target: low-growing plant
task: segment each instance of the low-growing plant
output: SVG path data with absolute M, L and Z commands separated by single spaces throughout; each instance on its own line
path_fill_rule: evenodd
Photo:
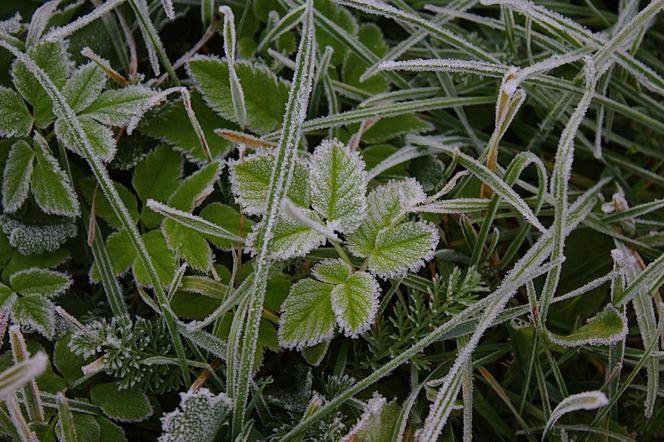
M 0 357 L 0 430 L 3 440 L 34 441 L 404 441 L 501 440 L 656 441 L 664 437 L 662 394 L 664 243 L 662 156 L 664 73 L 660 26 L 664 0 L 579 3 L 519 0 L 384 1 L 380 0 L 8 0 L 0 5 L 0 175 L 0 339 L 9 341 Z

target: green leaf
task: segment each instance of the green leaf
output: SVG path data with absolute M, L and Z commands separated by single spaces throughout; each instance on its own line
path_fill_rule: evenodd
M 305 360 L 311 365 L 315 367 L 319 366 L 323 359 L 327 353 L 329 346 L 329 341 L 325 341 L 314 346 L 306 348 L 302 350 L 302 355 Z
M 235 68 L 240 81 L 243 86 L 247 117 L 247 127 L 261 135 L 278 127 L 281 123 L 288 94 L 288 85 L 285 81 L 281 80 L 270 70 L 261 64 L 238 60 L 235 64 Z M 187 63 L 188 75 L 194 80 L 198 89 L 209 106 L 219 114 L 224 119 L 238 123 L 233 105 L 227 61 L 216 58 L 201 56 L 196 56 Z
M 67 274 L 56 271 L 34 267 L 17 272 L 11 275 L 10 279 L 10 283 L 15 291 L 23 295 L 38 294 L 52 296 L 56 296 L 65 292 L 71 286 L 72 282 L 71 278 Z
M 124 87 L 120 89 L 108 90 L 99 95 L 95 100 L 80 113 L 81 116 L 87 116 L 94 119 L 99 122 L 111 126 L 124 127 L 128 125 L 132 117 L 140 117 L 148 107 L 150 99 L 154 96 L 155 92 L 144 86 L 135 85 Z
M 22 97 L 14 90 L 0 86 L 0 136 L 5 137 L 25 137 L 29 134 L 32 127 L 32 118 Z
M 301 257 L 325 243 L 326 237 L 317 231 L 311 228 L 289 218 L 279 215 L 276 220 L 273 227 L 273 236 L 269 248 L 269 252 L 272 258 L 283 260 L 295 257 Z M 260 222 L 254 226 L 251 232 L 247 237 L 247 250 L 256 255 L 260 250 L 264 228 L 264 222 Z M 303 209 L 304 214 L 316 222 L 320 222 L 315 212 Z
M 110 259 L 113 270 L 116 276 L 123 274 L 128 270 L 137 256 L 126 230 L 120 230 L 113 233 L 107 237 L 106 242 L 107 251 Z M 98 281 L 98 275 L 93 274 L 93 280 Z
M 56 397 L 56 401 L 58 410 L 58 420 L 57 431 L 59 434 L 59 439 L 63 442 L 78 442 L 78 437 L 72 413 L 67 399 L 62 392 L 59 392 Z
M 234 208 L 217 202 L 213 202 L 201 210 L 200 215 L 202 218 L 214 223 L 229 232 L 241 238 L 246 238 L 248 232 L 252 229 L 254 222 L 247 217 L 241 218 L 240 213 Z M 210 235 L 204 235 L 206 239 L 219 248 L 224 249 L 230 249 L 234 243 L 229 240 Z
M 267 201 L 269 182 L 273 171 L 274 157 L 271 152 L 262 152 L 231 163 L 230 168 L 230 177 L 232 185 L 232 190 L 238 203 L 242 206 L 245 212 L 252 215 L 260 215 L 264 213 Z M 309 173 L 305 164 L 300 161 L 296 161 L 287 196 L 296 204 L 305 208 L 309 208 Z
M 159 230 L 154 230 L 142 235 L 143 240 L 152 260 L 153 265 L 162 285 L 167 286 L 170 282 L 173 275 L 176 269 L 176 260 L 167 243 Z M 134 276 L 138 284 L 144 286 L 152 286 L 151 281 L 140 259 L 135 257 L 132 269 Z
M 52 102 L 49 96 L 35 77 L 20 60 L 13 64 L 12 75 L 14 84 L 21 95 L 32 105 L 34 121 L 37 127 L 43 128 L 47 126 L 53 118 Z M 41 42 L 28 50 L 28 54 L 33 60 L 48 76 L 57 88 L 62 88 L 69 75 L 71 62 L 64 42 Z
M 78 439 L 78 442 L 99 442 L 101 437 L 101 429 L 94 416 L 81 413 L 74 413 L 73 416 L 74 425 Z
M 0 282 L 0 308 L 8 308 L 12 307 L 17 297 L 16 293 L 13 292 L 10 288 Z
M 111 129 L 97 122 L 93 119 L 87 116 L 83 116 L 78 119 L 81 127 L 87 136 L 93 151 L 102 161 L 108 162 L 114 157 L 117 149 L 115 138 Z M 78 143 L 78 137 L 70 130 L 71 126 L 62 119 L 57 117 L 54 127 L 55 133 L 58 139 L 69 149 L 77 154 L 82 155 L 81 147 Z
M 378 75 L 372 76 L 364 81 L 360 81 L 360 77 L 370 65 L 356 54 L 352 53 L 345 60 L 343 64 L 343 78 L 345 83 L 372 94 L 376 94 L 384 92 L 388 89 L 388 83 L 385 77 Z M 382 33 L 379 27 L 372 23 L 366 23 L 361 26 L 358 33 L 358 40 L 376 55 L 382 57 L 387 51 L 387 46 L 384 41 Z
M 549 332 L 548 335 L 552 342 L 563 347 L 576 347 L 586 345 L 606 345 L 613 344 L 625 338 L 628 331 L 628 325 L 625 316 L 613 307 L 609 305 L 606 309 L 600 312 L 583 325 L 569 335 L 563 336 Z
M 34 329 L 47 338 L 51 338 L 55 330 L 55 325 L 54 306 L 49 300 L 40 295 L 20 296 L 13 305 L 12 313 L 14 320 L 20 324 Z
M 411 206 L 425 199 L 426 195 L 417 181 L 411 178 L 389 182 L 373 190 L 367 197 L 367 215 L 360 227 L 348 236 L 349 247 L 352 253 L 358 256 L 367 257 L 375 247 L 375 242 L 379 232 L 384 228 L 389 226 L 401 219 Z
M 425 262 L 432 258 L 439 239 L 437 230 L 432 224 L 424 222 L 406 222 L 382 229 L 377 235 L 374 247 L 367 255 L 369 270 L 383 278 L 393 278 L 404 274 L 409 271 L 414 272 L 423 266 Z
M 310 279 L 305 279 L 293 285 L 288 296 L 282 305 L 279 326 L 279 342 L 282 347 L 302 349 L 331 339 L 333 335 L 336 321 L 331 300 L 332 285 Z
M 162 231 L 168 248 L 174 252 L 194 269 L 206 272 L 210 270 L 212 263 L 212 251 L 206 239 L 198 232 L 179 223 L 172 219 L 165 219 L 162 224 Z
M 36 136 L 34 145 L 35 147 L 35 156 L 36 160 L 34 165 L 32 177 L 32 193 L 36 202 L 45 213 L 52 214 L 70 216 L 75 216 L 79 215 L 79 206 L 77 198 L 68 176 L 62 169 L 54 156 L 50 152 L 46 143 L 40 136 Z
M 181 157 L 175 152 L 167 146 L 161 145 L 153 150 L 141 161 L 135 166 L 132 180 L 132 184 L 138 196 L 144 204 L 151 198 L 158 201 L 166 201 L 173 192 L 177 189 L 182 172 L 183 162 Z M 155 227 L 161 221 L 162 217 L 151 210 L 144 205 L 141 212 L 141 218 L 147 227 Z
M 222 165 L 217 162 L 213 162 L 203 167 L 185 179 L 167 201 L 167 204 L 172 207 L 184 211 L 190 211 L 202 203 L 205 198 L 214 190 L 213 186 L 218 177 L 221 172 Z
M 399 136 L 412 133 L 418 133 L 429 132 L 435 128 L 431 123 L 425 121 L 413 114 L 406 114 L 399 116 L 380 119 L 372 125 L 362 135 L 362 141 L 366 143 L 373 144 L 383 143 Z
M 105 194 L 97 189 L 95 203 L 95 212 L 96 216 L 103 219 L 117 229 L 123 228 L 123 226 L 107 199 Z M 135 194 L 122 184 L 118 182 L 113 181 L 113 185 L 125 207 L 126 207 L 130 217 L 134 223 L 138 218 L 137 202 Z M 91 178 L 82 180 L 82 191 L 87 203 L 92 204 L 93 196 L 97 182 L 94 178 Z
M 76 69 L 66 83 L 62 91 L 67 101 L 74 111 L 78 113 L 90 105 L 101 93 L 107 81 L 107 77 L 101 69 L 92 61 Z
M 344 284 L 352 274 L 352 267 L 344 261 L 340 259 L 327 259 L 319 263 L 313 268 L 312 273 L 313 276 L 320 281 L 332 284 Z
M 86 363 L 84 359 L 75 354 L 69 349 L 70 335 L 68 334 L 56 341 L 53 354 L 53 363 L 61 375 L 69 382 L 71 382 L 81 377 L 83 374 L 81 370 Z
M 358 25 L 354 16 L 346 8 L 339 6 L 331 0 L 315 0 L 315 9 L 345 32 L 353 36 L 357 35 L 358 31 Z M 344 59 L 349 49 L 334 36 L 319 26 L 316 26 L 315 33 L 315 39 L 320 53 L 324 52 L 326 46 L 331 46 L 334 50 L 331 60 L 332 65 L 339 65 Z
M 210 442 L 214 441 L 219 428 L 225 420 L 232 407 L 232 401 L 224 394 L 213 395 L 206 387 L 180 394 L 180 404 L 177 409 L 164 415 L 162 419 L 162 436 L 158 439 L 162 442 Z
M 332 299 L 332 307 L 337 320 L 346 335 L 350 337 L 356 337 L 360 334 L 368 330 L 375 317 L 379 305 L 378 296 L 380 288 L 377 281 L 369 274 L 365 272 L 356 272 L 343 283 L 335 286 L 331 293 Z
M 347 146 L 336 140 L 325 141 L 315 149 L 311 162 L 311 199 L 313 208 L 328 221 L 328 225 L 335 230 L 345 233 L 353 232 L 363 219 L 367 208 L 366 195 L 366 175 L 364 171 L 364 163 L 357 152 L 351 152 Z
M 100 427 L 101 432 L 99 442 L 128 442 L 126 437 L 123 429 L 119 426 L 115 424 L 108 419 L 102 416 L 97 416 L 95 418 Z
M 90 391 L 90 398 L 92 403 L 100 407 L 104 414 L 110 418 L 116 420 L 123 422 L 139 422 L 144 420 L 151 416 L 153 411 L 147 396 L 142 392 L 135 390 L 119 390 L 117 384 L 113 383 L 104 383 L 93 386 Z
M 141 131 L 147 135 L 167 143 L 180 152 L 184 153 L 188 159 L 197 162 L 207 161 L 207 156 L 200 146 L 198 138 L 192 127 L 182 101 L 177 101 L 160 110 L 153 116 L 144 120 L 140 127 Z M 199 93 L 191 92 L 191 99 L 192 107 L 201 126 L 213 158 L 221 156 L 230 146 L 229 142 L 213 133 L 216 128 L 228 127 L 232 124 L 222 119 L 206 105 Z
M 27 142 L 20 140 L 13 144 L 5 165 L 2 190 L 4 210 L 9 213 L 15 212 L 24 202 L 28 196 L 33 170 L 33 166 L 34 152 Z
M 376 392 L 374 396 L 367 402 L 365 411 L 351 430 L 342 440 L 351 440 L 355 442 L 380 442 L 394 440 L 395 423 L 399 423 L 399 416 L 401 409 L 395 400 L 387 404 L 387 400 Z

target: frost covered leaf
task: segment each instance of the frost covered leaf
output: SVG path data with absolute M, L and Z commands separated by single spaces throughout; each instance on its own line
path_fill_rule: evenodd
M 2 190 L 4 210 L 9 213 L 15 212 L 24 202 L 28 196 L 33 170 L 33 166 L 34 152 L 28 143 L 21 139 L 12 145 L 10 153 L 5 165 Z
M 606 345 L 613 344 L 623 339 L 627 333 L 627 321 L 624 315 L 619 312 L 612 306 L 608 306 L 607 308 L 593 317 L 587 323 L 568 335 L 564 336 L 557 335 L 549 332 L 548 335 L 553 343 L 566 347 L 576 347 L 586 345 Z
M 108 127 L 87 116 L 83 116 L 78 119 L 81 127 L 87 136 L 92 150 L 101 160 L 106 162 L 111 160 L 115 156 L 116 150 L 116 142 L 112 130 Z M 71 126 L 62 119 L 57 117 L 54 127 L 55 133 L 59 140 L 69 149 L 81 155 L 82 155 L 81 147 L 78 143 L 78 138 L 71 130 Z
M 342 284 L 347 281 L 350 276 L 351 276 L 352 270 L 351 266 L 347 263 L 340 259 L 330 259 L 319 262 L 313 269 L 311 274 L 320 281 L 332 284 Z
M 32 105 L 34 122 L 38 127 L 43 128 L 49 124 L 53 117 L 52 103 L 50 98 L 35 77 L 21 61 L 15 61 L 12 70 L 12 76 L 14 84 L 21 95 Z M 63 42 L 42 42 L 29 49 L 28 53 L 36 64 L 43 70 L 58 88 L 63 87 L 69 75 L 71 64 L 66 46 Z
M 168 247 L 195 269 L 207 271 L 212 264 L 212 252 L 208 243 L 199 233 L 178 223 L 172 219 L 165 219 L 162 224 L 162 231 Z M 185 212 L 189 212 L 199 205 L 213 190 L 213 185 L 221 171 L 221 164 L 215 162 L 203 167 L 183 181 L 175 192 L 168 199 L 168 206 Z
M 350 251 L 359 256 L 365 257 L 373 250 L 377 236 L 380 230 L 391 225 L 399 220 L 403 215 L 425 199 L 426 195 L 418 182 L 411 178 L 403 180 L 392 181 L 373 190 L 367 197 L 367 213 L 366 217 L 358 229 L 348 236 Z
M 346 145 L 337 140 L 326 140 L 316 148 L 310 162 L 311 166 L 311 200 L 313 208 L 327 221 L 331 228 L 343 233 L 348 233 L 355 230 L 364 217 L 366 206 L 366 178 L 364 162 L 357 152 L 351 152 Z
M 77 216 L 79 213 L 79 204 L 69 178 L 61 168 L 56 159 L 51 153 L 45 140 L 40 136 L 35 134 L 35 162 L 32 177 L 32 193 L 37 203 L 44 212 L 51 214 L 70 216 Z
M 282 304 L 279 326 L 279 342 L 282 347 L 302 349 L 330 339 L 333 334 L 336 322 L 335 316 L 331 301 L 332 285 L 310 279 L 305 279 L 293 285 L 288 296 Z
M 63 89 L 63 94 L 74 111 L 78 113 L 90 105 L 101 93 L 106 84 L 107 77 L 101 69 L 92 61 L 76 69 L 66 83 Z
M 10 245 L 15 248 L 23 255 L 41 255 L 45 253 L 55 252 L 70 238 L 75 238 L 78 232 L 76 224 L 70 219 L 64 219 L 59 223 L 39 224 L 34 225 L 10 218 L 5 215 L 0 217 L 0 223 L 3 231 L 7 236 Z
M 184 153 L 188 159 L 197 162 L 207 161 L 207 157 L 201 146 L 182 101 L 180 100 L 164 107 L 146 117 L 140 126 L 141 132 L 149 136 L 167 143 L 180 152 Z M 230 123 L 222 119 L 206 105 L 200 94 L 192 91 L 191 96 L 191 102 L 192 108 L 200 124 L 209 147 L 212 158 L 217 158 L 228 149 L 229 143 L 224 139 L 215 135 L 214 129 L 228 126 Z
M 231 400 L 223 393 L 215 395 L 205 388 L 201 388 L 195 391 L 180 393 L 180 404 L 177 409 L 161 417 L 163 434 L 159 437 L 159 442 L 213 442 L 219 428 L 225 420 L 232 406 Z
M 433 225 L 425 222 L 406 222 L 387 227 L 379 231 L 372 249 L 366 254 L 369 270 L 383 278 L 392 278 L 404 274 L 408 271 L 414 272 L 423 266 L 425 262 L 432 258 L 439 239 L 438 233 Z
M 137 85 L 133 85 L 118 89 L 105 91 L 94 100 L 91 104 L 81 111 L 80 116 L 87 116 L 101 123 L 112 126 L 123 127 L 127 126 L 132 118 L 139 117 L 144 113 L 149 105 L 151 99 L 155 93 L 150 89 L 144 86 Z
M 259 215 L 264 213 L 267 201 L 269 182 L 273 171 L 274 157 L 269 151 L 249 156 L 244 159 L 233 162 L 230 166 L 232 189 L 236 199 L 248 214 Z M 294 168 L 293 175 L 288 191 L 288 198 L 298 205 L 307 208 L 309 204 L 309 173 L 305 164 L 301 161 L 297 161 Z
M 67 274 L 51 270 L 34 267 L 13 273 L 10 278 L 10 284 L 15 291 L 25 295 L 38 294 L 52 296 L 56 296 L 65 292 L 72 285 L 72 280 Z
M 247 217 L 241 218 L 240 213 L 234 208 L 217 202 L 213 202 L 200 211 L 200 217 L 211 222 L 242 239 L 246 238 L 248 232 L 251 231 L 254 222 Z M 219 236 L 205 235 L 206 239 L 219 248 L 224 249 L 230 249 L 235 243 L 229 240 L 220 238 Z
M 368 330 L 375 317 L 379 305 L 378 296 L 380 287 L 374 277 L 365 272 L 356 272 L 343 283 L 335 286 L 331 293 L 332 299 L 332 306 L 337 320 L 346 335 L 350 337 L 355 337 L 367 330 Z
M 233 64 L 239 81 L 242 85 L 247 118 L 247 127 L 260 134 L 266 133 L 278 127 L 282 121 L 284 108 L 288 97 L 288 83 L 280 79 L 270 70 L 261 64 L 244 61 L 238 61 Z M 228 61 L 211 57 L 197 56 L 188 62 L 187 67 L 189 75 L 196 83 L 197 87 L 210 107 L 225 119 L 238 123 L 233 102 L 228 65 Z
M 55 323 L 54 306 L 49 300 L 40 295 L 28 295 L 17 298 L 12 309 L 12 314 L 14 321 L 18 322 L 21 326 L 26 326 L 37 331 L 47 338 L 51 338 L 55 330 Z
M 152 415 L 153 411 L 147 396 L 143 392 L 135 390 L 120 390 L 116 383 L 106 383 L 93 386 L 90 391 L 90 398 L 92 403 L 100 407 L 104 414 L 110 418 L 116 420 L 123 422 L 138 422 L 146 419 Z
M 551 414 L 544 429 L 542 438 L 545 439 L 548 432 L 555 423 L 564 415 L 568 413 L 580 410 L 592 410 L 606 406 L 608 404 L 608 400 L 605 394 L 599 391 L 590 391 L 571 395 L 561 401 L 556 407 Z
M 22 98 L 16 91 L 4 87 L 0 87 L 0 136 L 5 137 L 24 137 L 28 135 L 32 127 L 32 117 L 29 112 L 25 103 Z
M 295 257 L 303 257 L 312 250 L 324 244 L 327 238 L 324 235 L 310 227 L 282 215 L 278 215 L 273 227 L 273 234 L 269 249 L 270 254 L 272 258 L 284 260 Z M 247 238 L 248 250 L 254 254 L 260 250 L 264 226 L 264 221 L 256 224 Z M 314 211 L 302 209 L 304 215 L 310 217 L 314 222 L 321 223 L 319 218 Z
M 398 417 L 401 409 L 395 400 L 387 404 L 387 400 L 376 392 L 374 396 L 367 402 L 365 410 L 355 425 L 351 430 L 340 442 L 379 442 L 393 440 L 393 435 L 395 422 L 399 421 Z

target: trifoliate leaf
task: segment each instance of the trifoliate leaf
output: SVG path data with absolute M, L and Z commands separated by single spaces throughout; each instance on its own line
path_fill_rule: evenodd
M 34 267 L 22 270 L 11 275 L 10 279 L 10 283 L 13 289 L 23 295 L 36 294 L 55 296 L 62 294 L 71 286 L 72 282 L 71 278 L 67 274 L 52 270 Z
M 133 175 L 132 182 L 134 188 L 139 197 L 144 204 L 141 214 L 142 221 L 149 227 L 154 227 L 158 224 L 162 217 L 145 206 L 145 204 L 149 198 L 159 201 L 166 201 L 173 192 L 177 189 L 182 172 L 182 160 L 180 156 L 167 146 L 161 145 L 156 148 L 146 157 L 135 166 Z
M 65 84 L 62 92 L 68 103 L 76 113 L 80 112 L 91 104 L 100 94 L 106 84 L 107 76 L 93 61 L 81 66 L 75 70 Z
M 32 178 L 32 193 L 36 202 L 44 212 L 51 214 L 70 216 L 77 216 L 79 213 L 79 204 L 74 190 L 68 177 L 61 168 L 56 159 L 49 150 L 44 140 L 37 138 L 34 144 L 35 148 L 35 161 Z
M 376 239 L 380 230 L 391 225 L 399 220 L 412 207 L 425 199 L 426 195 L 417 181 L 409 178 L 402 180 L 389 182 L 373 190 L 367 197 L 367 215 L 359 228 L 348 236 L 349 247 L 352 253 L 358 256 L 365 257 L 373 250 Z
M 312 271 L 313 276 L 320 281 L 332 284 L 344 284 L 352 274 L 352 267 L 344 261 L 340 259 L 327 259 L 322 261 L 315 266 Z
M 267 202 L 269 183 L 273 171 L 274 157 L 269 151 L 249 156 L 241 160 L 230 163 L 230 175 L 232 186 L 232 190 L 238 203 L 242 206 L 245 212 L 252 215 L 260 215 L 264 213 Z M 297 205 L 307 208 L 309 204 L 309 173 L 305 164 L 301 161 L 296 161 L 287 196 Z
M 226 418 L 232 407 L 232 401 L 223 393 L 215 395 L 205 388 L 200 389 L 180 394 L 180 404 L 177 409 L 164 415 L 161 419 L 163 432 L 158 442 L 211 442 L 215 440 L 216 433 Z
M 19 296 L 15 301 L 12 310 L 12 314 L 14 321 L 24 326 L 28 327 L 37 331 L 47 338 L 52 338 L 55 328 L 55 317 L 53 304 L 47 299 L 40 295 Z
M 315 149 L 311 162 L 311 200 L 313 208 L 324 218 L 333 229 L 345 233 L 353 232 L 365 216 L 366 208 L 366 179 L 363 161 L 357 152 L 351 152 L 347 146 L 336 140 L 327 140 Z
M 270 253 L 273 258 L 283 260 L 295 257 L 303 257 L 312 250 L 320 246 L 325 243 L 326 239 L 324 235 L 313 229 L 289 218 L 279 215 L 276 220 L 273 230 L 273 236 L 270 245 Z M 247 249 L 253 254 L 257 254 L 261 246 L 264 227 L 264 222 L 260 222 L 254 226 L 247 238 Z M 303 209 L 304 214 L 317 222 L 321 222 L 313 211 Z
M 13 66 L 12 73 L 14 85 L 21 95 L 32 105 L 34 121 L 37 126 L 42 128 L 48 125 L 53 118 L 52 101 L 39 82 L 22 62 L 16 61 Z M 58 88 L 62 88 L 69 75 L 71 64 L 65 43 L 59 42 L 41 42 L 29 49 L 28 53 L 36 64 L 42 69 Z
M 550 332 L 548 334 L 551 341 L 564 347 L 576 347 L 586 345 L 607 345 L 612 344 L 624 339 L 628 331 L 626 318 L 612 306 L 608 306 L 606 309 L 600 312 L 592 318 L 585 324 L 570 334 L 565 336 L 558 335 Z
M 16 211 L 24 202 L 28 196 L 33 170 L 33 166 L 34 152 L 27 142 L 20 140 L 12 145 L 5 167 L 4 171 L 2 191 L 3 195 L 3 204 L 5 212 L 12 213 Z
M 302 349 L 330 339 L 333 335 L 336 320 L 331 300 L 332 285 L 310 279 L 305 279 L 293 285 L 288 296 L 282 304 L 279 328 L 279 342 L 282 347 Z
M 288 96 L 288 83 L 280 79 L 270 70 L 266 67 L 257 63 L 238 60 L 235 64 L 235 69 L 243 88 L 247 115 L 247 127 L 260 134 L 276 129 L 281 123 L 285 106 Z M 198 89 L 209 106 L 219 114 L 224 119 L 238 123 L 233 105 L 227 61 L 212 57 L 196 56 L 187 63 L 188 74 L 195 82 Z
M 152 263 L 161 282 L 165 287 L 169 284 L 176 269 L 176 261 L 174 256 L 159 230 L 154 230 L 141 235 L 152 260 Z M 136 280 L 139 285 L 151 287 L 151 281 L 140 259 L 137 256 L 134 260 L 132 269 Z
M 132 118 L 139 117 L 147 110 L 150 100 L 155 94 L 152 90 L 144 86 L 134 85 L 118 89 L 105 91 L 80 113 L 81 116 L 87 116 L 101 123 L 112 126 L 123 127 L 127 126 Z
M 241 218 L 240 213 L 234 208 L 217 202 L 213 202 L 200 211 L 201 217 L 218 225 L 228 231 L 242 238 L 246 238 L 248 232 L 250 232 L 254 224 L 248 217 Z M 205 235 L 207 240 L 219 248 L 228 249 L 232 248 L 233 242 L 229 240 L 209 235 Z
M 414 272 L 424 265 L 424 263 L 432 258 L 439 239 L 438 233 L 434 225 L 424 222 L 406 222 L 382 229 L 377 235 L 374 247 L 367 255 L 369 271 L 383 278 L 391 278 L 402 275 L 409 271 Z
M 361 333 L 368 330 L 376 315 L 379 303 L 378 298 L 380 286 L 373 276 L 365 272 L 356 272 L 343 283 L 335 286 L 331 293 L 332 299 L 332 306 L 337 320 L 346 335 L 350 337 L 356 337 Z
M 110 161 L 115 155 L 117 149 L 115 138 L 111 129 L 87 116 L 83 116 L 78 119 L 83 130 L 87 136 L 92 150 L 98 158 L 105 162 Z M 83 154 L 79 143 L 78 138 L 72 130 L 70 125 L 61 118 L 57 118 L 54 127 L 55 133 L 58 139 L 69 149 L 81 155 Z
M 32 118 L 22 97 L 17 92 L 12 89 L 0 87 L 0 136 L 5 137 L 24 137 L 28 135 L 32 127 Z
M 116 383 L 106 383 L 93 386 L 90 391 L 90 398 L 92 403 L 100 407 L 104 414 L 110 418 L 116 420 L 123 422 L 138 422 L 147 418 L 152 415 L 153 411 L 147 396 L 143 392 L 136 390 L 119 390 Z
M 207 161 L 207 156 L 200 146 L 198 138 L 194 131 L 182 101 L 178 101 L 168 105 L 143 122 L 140 128 L 144 134 L 167 143 L 180 152 L 184 153 L 188 159 L 197 162 Z M 206 105 L 199 93 L 191 92 L 191 99 L 192 107 L 204 133 L 212 157 L 216 158 L 223 154 L 229 147 L 228 141 L 216 135 L 213 130 L 220 127 L 228 127 L 230 123 L 222 119 Z

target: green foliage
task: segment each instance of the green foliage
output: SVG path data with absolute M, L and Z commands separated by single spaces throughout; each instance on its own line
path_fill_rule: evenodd
M 0 4 L 0 339 L 8 330 L 9 344 L 0 355 L 0 439 L 23 441 L 371 441 L 528 439 L 656 441 L 664 437 L 662 390 L 664 243 L 661 98 L 664 94 L 663 36 L 657 31 L 664 2 L 536 2 L 497 0 L 436 2 L 343 0 L 157 1 L 135 0 L 29 2 L 9 0 Z

